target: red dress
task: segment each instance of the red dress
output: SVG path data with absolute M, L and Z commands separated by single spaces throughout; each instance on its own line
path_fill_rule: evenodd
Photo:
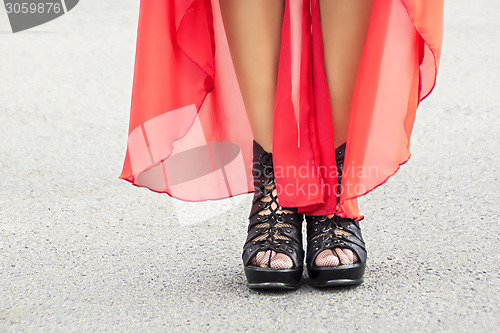
M 361 220 L 356 199 L 384 183 L 410 158 L 409 144 L 417 106 L 433 89 L 439 62 L 442 40 L 443 0 L 375 0 L 365 47 L 357 79 L 349 125 L 340 205 L 336 203 L 336 175 L 332 120 L 324 69 L 318 0 L 286 0 L 275 114 L 273 146 L 274 166 L 280 204 L 285 207 L 299 207 L 299 212 L 311 215 L 335 214 Z M 252 134 L 232 63 L 222 21 L 218 0 L 141 0 L 128 144 L 121 178 L 134 184 L 187 201 L 199 201 L 224 198 L 254 191 L 252 173 Z

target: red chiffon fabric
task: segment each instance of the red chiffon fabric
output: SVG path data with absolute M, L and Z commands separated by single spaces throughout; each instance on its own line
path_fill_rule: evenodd
M 336 174 L 333 130 L 328 92 L 323 65 L 322 41 L 318 0 L 286 0 L 275 112 L 273 147 L 274 163 L 279 200 L 283 207 L 298 207 L 300 212 L 312 215 L 335 214 L 361 220 L 356 199 L 387 181 L 410 156 L 409 145 L 417 105 L 433 90 L 441 51 L 443 0 L 375 0 L 366 43 L 357 79 L 350 119 L 340 205 L 336 203 Z M 252 133 L 239 89 L 226 38 L 218 0 L 141 0 L 128 144 L 121 178 L 134 184 L 187 201 L 199 201 L 225 198 L 254 191 L 252 173 Z

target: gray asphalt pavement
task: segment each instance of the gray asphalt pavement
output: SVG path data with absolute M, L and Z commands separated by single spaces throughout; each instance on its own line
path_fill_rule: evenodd
M 365 283 L 357 288 L 316 290 L 305 284 L 295 292 L 258 292 L 247 289 L 240 258 L 246 230 L 250 196 L 195 205 L 179 202 L 162 195 L 134 187 L 118 179 L 125 150 L 133 70 L 138 9 L 138 0 L 107 1 L 85 0 L 63 17 L 23 33 L 11 34 L 4 8 L 0 13 L 0 332 L 132 331 L 215 331 L 354 332 L 500 332 L 499 219 L 500 70 L 499 65 L 500 2 L 448 0 L 446 4 L 446 31 L 442 66 L 436 91 L 421 105 L 414 130 L 411 161 L 389 182 L 359 201 L 366 218 L 362 225 L 369 252 Z

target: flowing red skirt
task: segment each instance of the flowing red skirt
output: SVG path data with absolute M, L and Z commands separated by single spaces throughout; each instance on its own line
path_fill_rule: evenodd
M 335 214 L 361 220 L 356 199 L 384 183 L 410 158 L 409 144 L 417 106 L 432 90 L 435 84 L 442 43 L 443 0 L 375 0 L 366 43 L 357 79 L 349 126 L 340 205 L 336 201 L 336 174 L 333 130 L 328 92 L 324 71 L 318 0 L 286 0 L 275 114 L 273 146 L 274 166 L 280 204 L 285 207 L 299 207 L 299 211 L 311 215 Z M 187 201 L 199 201 L 225 198 L 254 191 L 252 173 L 252 134 L 234 70 L 226 38 L 218 0 L 141 0 L 127 153 L 120 177 L 134 184 Z

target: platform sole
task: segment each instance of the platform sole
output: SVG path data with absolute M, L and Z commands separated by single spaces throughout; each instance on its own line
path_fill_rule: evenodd
M 331 267 L 316 267 L 308 268 L 309 277 L 311 286 L 319 288 L 324 287 L 347 286 L 358 285 L 363 282 L 363 277 L 366 266 L 366 263 L 357 263 L 350 265 L 343 265 Z
M 259 289 L 290 290 L 299 288 L 303 269 L 302 267 L 289 269 L 278 269 L 254 267 L 244 267 L 244 271 L 248 282 L 248 286 L 253 289 Z

